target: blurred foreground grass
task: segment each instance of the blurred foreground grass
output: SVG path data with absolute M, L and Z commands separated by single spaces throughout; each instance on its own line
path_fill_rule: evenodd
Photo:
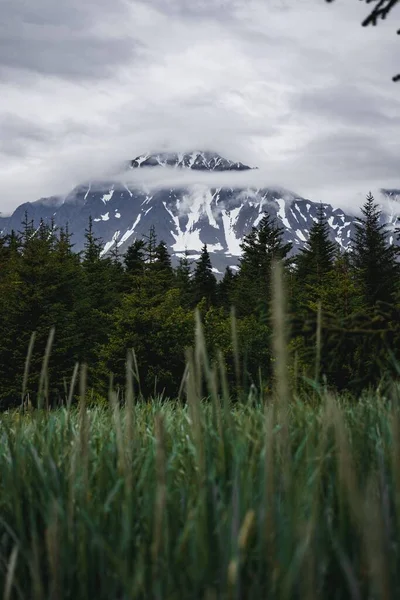
M 78 409 L 9 414 L 1 417 L 0 442 L 0 588 L 3 598 L 40 599 L 221 598 L 396 598 L 400 591 L 399 549 L 400 483 L 400 414 L 390 401 L 367 395 L 356 405 L 327 396 L 314 408 L 295 401 L 289 405 L 284 427 L 279 421 L 277 410 L 256 400 L 250 405 L 224 406 L 211 402 L 182 405 L 167 401 L 88 409 L 83 405 Z

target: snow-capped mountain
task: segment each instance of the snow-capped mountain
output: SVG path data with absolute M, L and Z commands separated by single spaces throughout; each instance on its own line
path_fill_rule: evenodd
M 155 155 L 147 154 L 141 156 L 131 161 L 130 168 L 156 166 L 180 168 L 186 168 L 197 171 L 241 171 L 250 170 L 252 167 L 247 166 L 239 162 L 233 162 L 224 158 L 217 154 L 212 152 L 194 152 L 190 153 L 163 153 Z
M 212 187 L 206 184 L 186 184 L 168 189 L 148 189 L 143 185 L 125 183 L 120 180 L 92 182 L 78 186 L 65 197 L 51 197 L 20 205 L 11 216 L 0 218 L 0 232 L 5 233 L 20 229 L 25 212 L 37 224 L 40 218 L 46 221 L 53 219 L 56 225 L 65 226 L 68 222 L 69 230 L 73 235 L 74 248 L 77 252 L 83 248 L 85 230 L 90 215 L 93 219 L 94 233 L 103 239 L 105 254 L 118 242 L 121 253 L 137 238 L 147 235 L 151 226 L 155 226 L 158 239 L 167 242 L 175 264 L 186 248 L 192 259 L 198 258 L 203 244 L 207 244 L 216 273 L 222 273 L 228 264 L 236 269 L 241 252 L 240 246 L 243 236 L 261 221 L 266 210 L 284 227 L 286 240 L 293 243 L 295 250 L 303 245 L 312 224 L 316 220 L 319 203 L 299 196 L 287 190 L 225 187 Z M 241 163 L 231 161 L 211 152 L 143 154 L 128 163 L 126 181 L 131 170 L 168 167 L 183 170 L 225 172 L 246 171 L 252 168 Z M 332 238 L 346 249 L 353 234 L 355 218 L 328 204 L 323 204 Z M 397 215 L 393 213 L 386 218 L 393 228 Z M 387 190 L 387 194 L 393 199 L 397 196 L 396 190 Z

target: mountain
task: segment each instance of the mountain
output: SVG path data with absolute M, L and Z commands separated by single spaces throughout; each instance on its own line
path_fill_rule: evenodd
M 155 166 L 182 168 L 187 168 L 196 171 L 212 171 L 216 172 L 227 171 L 243 171 L 252 169 L 253 168 L 238 162 L 233 162 L 224 158 L 217 154 L 212 152 L 194 152 L 190 153 L 163 153 L 155 155 L 145 154 L 131 161 L 130 166 L 131 168 Z
M 293 243 L 295 251 L 304 244 L 311 226 L 317 217 L 318 202 L 303 198 L 283 188 L 266 189 L 221 187 L 211 187 L 206 184 L 186 184 L 168 189 L 149 189 L 142 185 L 127 184 L 120 180 L 90 182 L 76 187 L 65 197 L 56 196 L 22 204 L 8 217 L 0 217 L 0 232 L 4 234 L 13 230 L 20 231 L 25 212 L 37 225 L 40 219 L 49 222 L 52 218 L 57 226 L 64 226 L 68 223 L 69 229 L 73 234 L 74 249 L 78 251 L 83 249 L 85 228 L 91 215 L 95 234 L 103 239 L 105 254 L 118 242 L 121 253 L 137 238 L 147 235 L 151 225 L 155 226 L 158 239 L 166 241 L 175 264 L 187 249 L 192 259 L 198 258 L 203 244 L 207 243 L 215 272 L 221 275 L 227 265 L 237 268 L 240 252 L 240 243 L 246 233 L 262 219 L 264 211 L 268 211 L 284 227 L 286 240 Z M 209 172 L 230 172 L 247 171 L 253 168 L 238 162 L 231 161 L 211 152 L 192 152 L 188 153 L 172 153 L 144 154 L 128 162 L 126 170 L 126 181 L 133 169 L 148 169 L 163 168 L 176 169 L 179 173 L 187 170 Z M 347 247 L 353 233 L 355 218 L 328 204 L 323 204 L 330 229 L 331 238 L 343 248 Z M 385 194 L 393 200 L 400 198 L 397 190 L 385 190 Z M 386 221 L 393 227 L 398 214 L 385 215 Z

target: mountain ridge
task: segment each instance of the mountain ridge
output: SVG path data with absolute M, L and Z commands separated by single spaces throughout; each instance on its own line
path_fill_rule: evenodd
M 122 254 L 134 240 L 147 234 L 151 226 L 155 226 L 157 237 L 165 241 L 175 264 L 187 249 L 190 258 L 197 259 L 203 244 L 207 244 L 216 274 L 221 275 L 227 266 L 237 268 L 241 252 L 240 244 L 245 234 L 257 226 L 266 210 L 284 229 L 284 239 L 293 243 L 293 253 L 304 245 L 313 222 L 317 219 L 319 203 L 303 197 L 282 187 L 271 188 L 212 186 L 205 184 L 196 184 L 149 190 L 144 186 L 127 184 L 111 179 L 104 181 L 88 182 L 75 187 L 66 197 L 54 196 L 22 204 L 8 217 L 0 217 L 0 232 L 4 234 L 13 230 L 19 230 L 26 211 L 36 224 L 41 218 L 46 222 L 53 220 L 56 226 L 68 226 L 73 235 L 74 248 L 78 251 L 83 248 L 85 228 L 91 215 L 95 235 L 103 238 L 105 255 L 117 242 Z M 145 153 L 128 162 L 127 170 L 169 167 L 184 171 L 232 172 L 247 171 L 255 168 L 225 158 L 214 152 L 194 151 L 189 153 Z M 348 248 L 357 218 L 338 208 L 322 202 L 330 232 L 330 237 L 344 249 Z M 386 223 L 394 230 L 397 214 L 385 214 Z M 397 190 L 386 190 L 385 194 L 392 199 L 397 199 Z

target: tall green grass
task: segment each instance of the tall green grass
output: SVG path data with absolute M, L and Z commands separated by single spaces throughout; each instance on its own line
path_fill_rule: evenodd
M 398 522 L 400 503 L 400 433 L 398 409 L 374 396 L 366 396 L 355 406 L 327 396 L 317 410 L 295 402 L 290 404 L 284 448 L 282 444 L 282 427 L 275 417 L 274 405 L 235 405 L 227 414 L 222 405 L 195 401 L 185 406 L 170 401 L 121 406 L 114 400 L 110 408 L 75 409 L 4 415 L 1 421 L 0 456 L 0 588 L 5 598 L 213 598 L 395 598 L 400 589 L 399 573 Z
M 296 398 L 288 386 L 285 335 L 284 293 L 278 268 L 273 302 L 275 330 L 275 389 L 268 398 L 252 389 L 249 397 L 233 403 L 227 387 L 223 358 L 209 364 L 199 314 L 196 319 L 196 348 L 188 350 L 181 400 L 153 399 L 147 402 L 135 396 L 137 369 L 134 354 L 128 354 L 126 391 L 123 404 L 111 381 L 108 407 L 93 407 L 88 404 L 85 367 L 75 369 L 65 408 L 22 411 L 0 415 L 0 593 L 4 599 L 54 600 L 189 599 L 386 599 L 400 597 L 399 545 L 400 507 L 400 388 L 394 384 L 387 398 L 371 392 L 355 403 L 335 396 L 316 384 L 309 404 Z M 42 408 L 48 405 L 45 357 L 41 387 Z M 234 343 L 236 372 L 240 379 L 239 349 Z M 75 386 L 80 390 L 78 408 L 72 402 Z M 234 313 L 231 328 L 235 337 Z

